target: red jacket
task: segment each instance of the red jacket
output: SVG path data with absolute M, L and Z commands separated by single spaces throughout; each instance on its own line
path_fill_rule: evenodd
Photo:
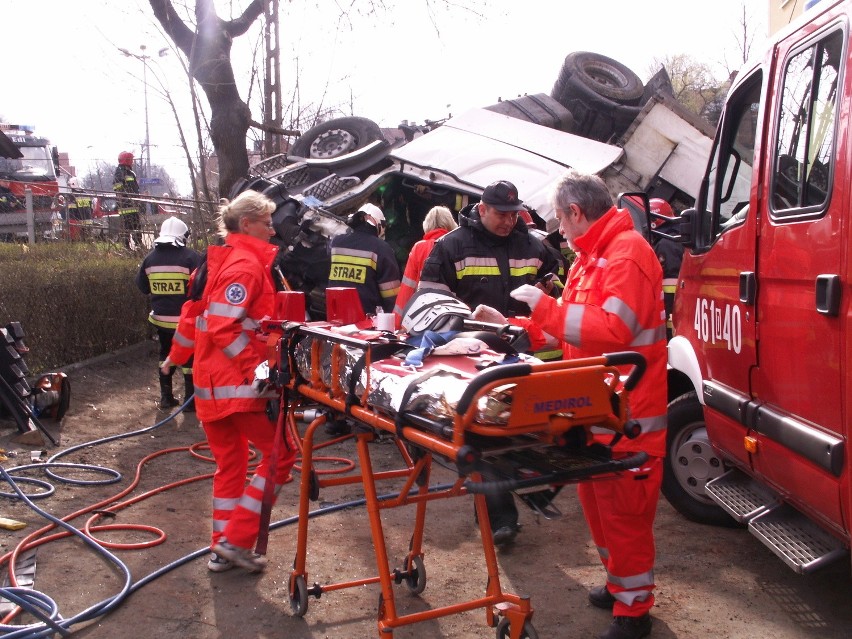
M 446 228 L 437 228 L 426 233 L 422 239 L 414 244 L 407 260 L 393 312 L 397 315 L 397 326 L 400 323 L 405 306 L 417 288 L 423 266 L 437 240 L 449 232 Z
M 630 396 L 630 416 L 642 424 L 642 434 L 634 440 L 623 439 L 615 446 L 615 451 L 643 451 L 659 457 L 665 456 L 666 398 L 666 340 L 661 267 L 652 247 L 634 228 L 629 214 L 613 207 L 590 227 L 585 234 L 575 239 L 577 256 L 570 269 L 561 300 L 542 296 L 531 317 L 546 333 L 562 338 L 565 358 L 589 357 L 619 351 L 636 351 L 647 359 L 646 372 Z M 601 430 L 600 441 L 611 440 L 611 432 Z
M 179 318 L 168 357 L 170 361 L 180 366 L 186 364 L 193 355 L 195 346 L 196 324 L 197 318 L 202 317 L 206 304 L 206 299 L 193 300 L 189 299 L 182 305 Z M 199 270 L 194 270 L 190 276 L 187 286 L 188 291 L 192 290 L 194 281 Z
M 275 289 L 271 274 L 271 266 L 278 247 L 244 234 L 232 233 L 226 239 L 227 246 L 208 249 L 208 276 L 204 296 L 204 312 L 195 322 L 194 378 L 197 416 L 202 422 L 221 419 L 233 413 L 264 410 L 269 397 L 257 395 L 251 388 L 256 366 L 266 359 L 265 342 L 257 334 L 261 320 L 271 317 L 274 311 Z

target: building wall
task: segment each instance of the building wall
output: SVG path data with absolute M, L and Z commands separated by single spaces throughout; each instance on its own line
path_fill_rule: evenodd
M 768 13 L 769 35 L 772 35 L 804 13 L 808 9 L 822 1 L 827 0 L 768 0 Z

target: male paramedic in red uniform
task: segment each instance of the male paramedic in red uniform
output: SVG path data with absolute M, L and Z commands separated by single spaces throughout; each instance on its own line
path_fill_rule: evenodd
M 641 424 L 641 434 L 635 439 L 622 438 L 613 447 L 613 456 L 622 456 L 644 450 L 650 458 L 643 467 L 612 480 L 586 482 L 578 485 L 578 494 L 595 543 L 606 572 L 606 583 L 589 591 L 589 601 L 599 608 L 612 608 L 614 620 L 600 639 L 638 639 L 651 634 L 650 610 L 654 604 L 654 547 L 653 526 L 662 478 L 666 436 L 666 340 L 661 267 L 652 247 L 635 229 L 628 212 L 614 207 L 605 183 L 596 176 L 570 171 L 555 184 L 553 201 L 562 234 L 578 255 L 570 270 L 561 300 L 553 299 L 534 286 L 524 285 L 510 292 L 513 298 L 526 302 L 532 309 L 531 322 L 548 334 L 562 338 L 565 358 L 579 358 L 626 350 L 640 352 L 647 360 L 646 372 L 630 396 L 630 416 Z M 603 429 L 595 435 L 596 440 L 609 444 L 614 434 Z
M 268 401 L 278 396 L 254 384 L 256 367 L 266 359 L 266 344 L 256 332 L 261 320 L 273 316 L 276 292 L 271 275 L 271 266 L 278 249 L 268 241 L 274 233 L 270 216 L 276 205 L 265 196 L 254 191 L 246 191 L 220 207 L 219 231 L 225 241 L 225 246 L 210 246 L 207 256 L 207 276 L 202 303 L 190 299 L 182 308 L 179 329 L 164 367 L 174 362 L 180 364 L 190 350 L 187 345 L 194 345 L 195 400 L 198 419 L 202 422 L 217 467 L 213 481 L 213 508 L 212 555 L 207 568 L 219 573 L 237 565 L 253 573 L 265 569 L 266 559 L 252 550 L 258 539 L 265 488 L 270 480 L 272 501 L 286 481 L 295 459 L 295 447 L 286 438 L 285 428 L 275 469 L 270 468 L 276 429 L 266 412 Z M 263 455 L 249 485 L 245 484 L 250 443 Z

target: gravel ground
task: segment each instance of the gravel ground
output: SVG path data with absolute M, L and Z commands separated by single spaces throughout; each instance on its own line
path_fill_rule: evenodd
M 110 560 L 75 538 L 52 539 L 26 550 L 24 538 L 44 540 L 46 519 L 20 500 L 3 499 L 0 515 L 28 523 L 24 530 L 0 532 L 2 551 L 36 555 L 35 588 L 55 601 L 62 618 L 75 619 L 73 635 L 88 639 L 144 636 L 148 639 L 250 637 L 300 639 L 377 637 L 378 584 L 326 592 L 319 600 L 311 598 L 304 618 L 292 617 L 286 588 L 296 549 L 296 527 L 286 523 L 297 513 L 299 476 L 283 489 L 273 513 L 268 568 L 261 576 L 234 571 L 213 575 L 206 568 L 205 550 L 209 537 L 210 474 L 214 467 L 198 447 L 204 435 L 193 415 L 181 415 L 155 428 L 164 415 L 156 410 L 156 346 L 149 343 L 69 370 L 73 393 L 71 408 L 61 425 L 47 424 L 60 440 L 60 446 L 20 444 L 12 423 L 0 422 L 0 447 L 19 454 L 2 464 L 8 470 L 29 462 L 31 450 L 45 449 L 44 459 L 89 442 L 97 442 L 60 457 L 61 462 L 98 465 L 121 474 L 114 484 L 76 485 L 54 479 L 55 492 L 33 504 L 55 517 L 67 517 L 75 527 L 83 527 L 94 509 L 108 513 L 94 523 L 146 525 L 155 529 L 96 530 L 97 539 L 117 545 Z M 662 501 L 657 520 L 657 605 L 654 611 L 653 638 L 847 639 L 852 633 L 850 561 L 846 560 L 808 577 L 795 574 L 743 529 L 715 529 L 687 522 Z M 532 621 L 539 637 L 557 639 L 595 637 L 609 622 L 608 613 L 589 606 L 585 592 L 603 578 L 572 487 L 556 497 L 562 518 L 547 521 L 522 508 L 523 529 L 515 545 L 497 554 L 504 592 L 529 595 L 535 613 Z M 427 584 L 424 593 L 413 597 L 403 584 L 394 593 L 399 615 L 462 602 L 485 594 L 485 570 L 481 542 L 473 522 L 471 497 L 431 501 L 427 510 L 424 547 Z M 308 583 L 333 583 L 377 574 L 366 509 L 354 506 L 310 520 L 307 557 Z M 398 639 L 450 637 L 460 639 L 493 637 L 482 608 L 401 627 L 392 634 Z M 386 542 L 393 566 L 405 555 L 413 524 L 413 508 L 386 509 L 383 514 Z M 324 489 L 311 510 L 359 499 L 362 495 L 356 485 Z M 389 469 L 400 462 L 393 443 L 370 444 L 374 465 Z M 55 468 L 60 477 L 102 481 L 107 474 L 76 468 Z M 357 459 L 353 443 L 348 442 L 319 454 Z M 433 482 L 451 481 L 453 473 L 436 467 Z M 48 480 L 43 468 L 12 474 Z M 13 623 L 32 623 L 25 615 Z M 44 489 L 23 485 L 28 493 Z

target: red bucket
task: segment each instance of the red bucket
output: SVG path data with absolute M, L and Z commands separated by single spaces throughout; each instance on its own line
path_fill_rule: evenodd
M 356 289 L 348 287 L 330 287 L 326 289 L 326 317 L 328 321 L 335 322 L 342 324 L 353 324 L 363 320 L 367 317 L 364 312 Z
M 306 322 L 306 311 L 305 294 L 301 291 L 279 291 L 276 296 L 275 320 L 299 322 Z

